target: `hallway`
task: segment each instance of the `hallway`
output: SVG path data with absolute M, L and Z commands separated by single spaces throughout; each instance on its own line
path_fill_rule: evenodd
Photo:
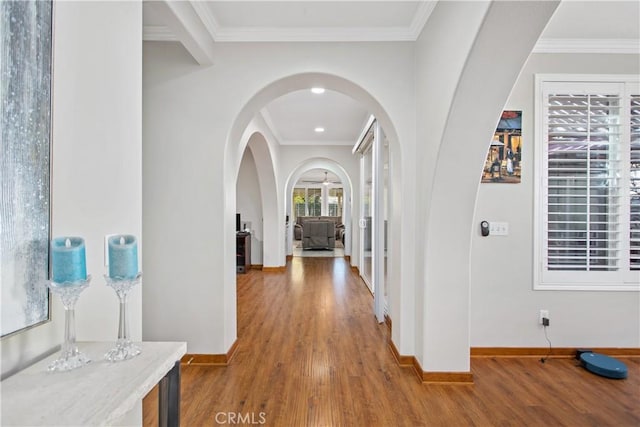
M 534 358 L 503 359 L 473 358 L 472 363 L 475 385 L 421 385 L 412 369 L 400 368 L 388 348 L 388 327 L 375 322 L 372 296 L 343 258 L 294 258 L 283 273 L 265 273 L 254 270 L 238 276 L 238 341 L 235 355 L 227 367 L 201 366 L 182 366 L 181 417 L 183 426 L 243 425 L 294 426 L 485 426 L 602 425 L 631 426 L 640 424 L 640 409 L 636 406 L 640 395 L 640 359 L 626 358 L 630 379 L 614 381 L 597 377 L 577 367 L 573 359 L 551 359 L 544 365 Z M 154 389 L 144 401 L 144 426 L 157 425 L 157 393 Z

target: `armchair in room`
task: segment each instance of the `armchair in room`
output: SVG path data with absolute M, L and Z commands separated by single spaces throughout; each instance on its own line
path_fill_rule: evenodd
M 302 231 L 302 249 L 329 249 L 333 250 L 335 247 L 335 223 L 331 221 L 316 220 L 318 221 L 305 221 Z
M 340 240 L 344 232 L 345 227 L 340 216 L 298 216 L 294 224 L 294 236 L 293 236 L 295 240 L 301 240 L 303 235 L 303 231 L 306 221 L 316 221 L 320 220 L 325 221 L 330 221 L 334 223 L 335 235 L 336 240 Z

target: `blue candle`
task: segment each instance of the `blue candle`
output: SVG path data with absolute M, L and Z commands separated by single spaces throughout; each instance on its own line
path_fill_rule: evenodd
M 60 284 L 87 280 L 85 245 L 84 239 L 77 237 L 61 237 L 52 239 L 51 246 L 52 276 L 52 281 Z
M 109 238 L 108 243 L 109 277 L 113 279 L 132 279 L 136 277 L 138 273 L 138 266 L 137 243 L 135 236 L 129 235 L 117 235 Z

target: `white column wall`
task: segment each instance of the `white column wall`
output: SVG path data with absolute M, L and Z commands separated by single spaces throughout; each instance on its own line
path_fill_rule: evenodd
M 76 331 L 78 341 L 111 341 L 117 338 L 119 303 L 114 291 L 106 286 L 104 279 L 104 234 L 129 233 L 139 238 L 139 255 L 144 256 L 145 247 L 142 238 L 142 152 L 142 6 L 140 2 L 55 2 L 54 39 L 52 173 L 52 236 L 73 234 L 84 237 L 86 242 L 87 270 L 92 276 L 91 286 L 82 293 L 76 306 Z M 20 369 L 53 351 L 64 339 L 64 311 L 58 297 L 52 296 L 51 322 L 2 340 L 2 377 Z M 134 340 L 141 340 L 142 316 L 141 287 L 152 286 L 145 278 L 142 285 L 132 291 L 129 301 L 130 332 Z
M 485 1 L 475 2 L 442 2 L 437 5 L 430 18 L 430 25 L 426 26 L 416 43 L 416 91 L 417 123 L 417 151 L 416 156 L 422 166 L 418 170 L 418 179 L 422 184 L 416 196 L 419 221 L 422 225 L 416 231 L 424 237 L 430 213 L 433 181 L 439 158 L 438 154 L 450 107 L 462 72 L 476 36 L 491 2 Z M 420 362 L 424 364 L 425 322 L 425 300 L 426 296 L 424 280 L 426 269 L 425 263 L 416 262 L 416 275 L 417 279 L 415 299 L 403 301 L 403 307 L 411 307 L 415 312 L 415 349 L 399 348 L 400 354 L 415 354 Z M 416 241 L 415 251 L 417 259 L 424 260 L 427 243 L 427 236 Z M 456 179 L 457 167 L 450 171 L 451 179 Z M 460 118 L 460 123 L 464 124 L 467 118 Z M 464 156 L 464 151 L 460 150 L 460 155 Z
M 448 108 L 432 182 L 432 191 L 427 203 L 427 227 L 425 232 L 423 322 L 422 347 L 417 356 L 424 370 L 430 372 L 469 372 L 470 322 L 470 249 L 473 215 L 481 165 L 486 155 L 486 148 L 476 141 L 489 141 L 504 105 L 521 69 L 539 36 L 559 2 L 495 2 L 491 3 L 485 14 L 459 78 L 452 101 Z M 432 64 L 444 62 L 433 59 Z

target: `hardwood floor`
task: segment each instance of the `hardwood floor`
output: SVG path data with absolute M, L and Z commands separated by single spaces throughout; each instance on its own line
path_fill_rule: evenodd
M 181 417 L 183 426 L 242 425 L 297 426 L 640 426 L 640 358 L 623 358 L 629 369 L 629 379 L 611 380 L 596 376 L 579 367 L 574 359 L 550 359 L 542 365 L 537 358 L 473 358 L 471 365 L 475 385 L 428 385 L 420 383 L 412 370 L 398 366 L 388 347 L 388 327 L 374 322 L 371 294 L 342 258 L 299 258 L 295 257 L 284 273 L 266 273 L 254 270 L 238 277 L 238 342 L 236 354 L 227 367 L 182 366 Z M 153 390 L 144 400 L 144 426 L 157 426 L 157 393 Z

